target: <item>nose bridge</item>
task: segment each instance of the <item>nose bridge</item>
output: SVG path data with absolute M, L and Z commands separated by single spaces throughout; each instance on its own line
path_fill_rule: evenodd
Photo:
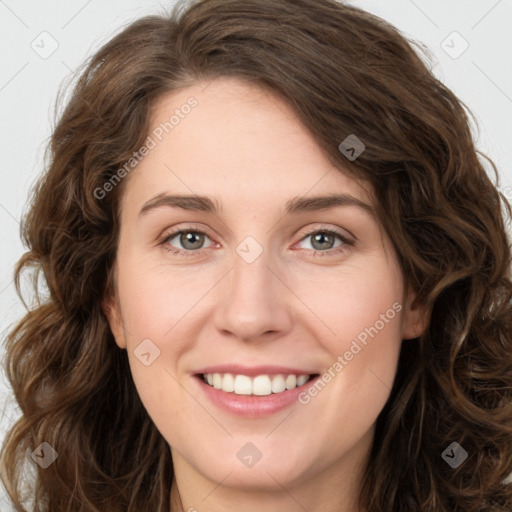
M 252 302 L 256 299 L 261 299 L 265 303 L 269 303 L 266 299 L 270 298 L 270 290 L 273 286 L 272 280 L 273 274 L 269 271 L 270 260 L 270 256 L 266 250 L 256 257 L 251 247 L 246 255 L 251 257 L 247 259 L 241 254 L 243 245 L 237 247 L 237 254 L 233 260 L 233 268 L 230 285 L 232 298 L 237 299 L 239 307 L 246 301 Z
M 286 289 L 269 268 L 272 267 L 272 255 L 252 237 L 247 237 L 238 246 L 234 255 L 232 270 L 224 281 L 222 292 L 222 298 L 216 313 L 216 327 L 222 331 L 228 331 L 240 338 L 247 339 L 255 338 L 269 331 L 275 332 L 284 331 L 290 328 L 291 323 L 287 300 Z

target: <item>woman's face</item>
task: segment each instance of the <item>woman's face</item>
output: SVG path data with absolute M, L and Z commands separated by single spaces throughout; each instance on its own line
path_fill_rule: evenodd
M 275 97 L 233 79 L 222 78 L 209 84 L 201 83 L 167 95 L 156 107 L 146 155 L 128 178 L 121 205 L 121 226 L 116 265 L 116 296 L 104 306 L 118 346 L 126 349 L 138 393 L 153 422 L 171 446 L 178 484 L 200 486 L 206 496 L 222 480 L 222 488 L 292 490 L 333 475 L 345 474 L 347 487 L 360 469 L 370 448 L 375 422 L 388 398 L 396 372 L 401 340 L 418 336 L 424 327 L 419 309 L 411 306 L 414 295 L 406 289 L 393 247 L 373 213 L 373 192 L 332 166 L 288 105 Z M 349 134 L 340 133 L 336 146 Z

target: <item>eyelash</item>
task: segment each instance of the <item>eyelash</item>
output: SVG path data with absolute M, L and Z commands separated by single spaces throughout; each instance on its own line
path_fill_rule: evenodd
M 313 252 L 313 257 L 322 257 L 331 256 L 347 250 L 346 246 L 354 246 L 355 242 L 349 239 L 341 233 L 335 230 L 326 228 L 322 229 L 317 228 L 304 234 L 300 241 L 301 241 L 308 237 L 319 233 L 337 236 L 343 243 L 339 246 L 335 248 L 323 251 L 314 249 L 307 249 Z M 206 249 L 190 250 L 182 250 L 170 247 L 166 244 L 177 235 L 184 233 L 192 233 L 205 235 L 209 238 L 208 234 L 203 230 L 191 227 L 188 228 L 177 230 L 171 233 L 167 233 L 159 240 L 158 245 L 160 245 L 167 251 L 172 254 L 179 255 L 186 257 L 192 257 L 202 253 Z

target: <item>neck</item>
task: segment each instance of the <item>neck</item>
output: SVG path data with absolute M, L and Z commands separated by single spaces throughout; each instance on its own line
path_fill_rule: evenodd
M 184 509 L 179 493 L 176 482 L 177 481 L 174 477 L 172 483 L 171 487 L 170 500 L 171 508 L 171 512 L 185 512 Z

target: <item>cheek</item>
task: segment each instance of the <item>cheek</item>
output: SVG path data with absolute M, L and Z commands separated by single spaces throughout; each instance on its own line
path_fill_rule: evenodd
M 182 269 L 171 271 L 167 265 L 150 265 L 142 259 L 134 263 L 127 261 L 119 278 L 120 285 L 119 290 L 124 319 L 128 333 L 128 345 L 140 343 L 143 339 L 148 338 L 161 345 L 166 340 L 172 340 L 172 344 L 166 343 L 165 351 L 179 352 L 182 344 L 186 339 L 189 343 L 191 338 L 186 335 L 191 334 L 194 327 L 193 317 L 201 310 L 201 300 L 215 285 L 219 278 L 210 272 L 201 272 L 201 275 L 195 275 L 193 270 Z
M 315 337 L 321 340 L 331 354 L 336 357 L 340 352 L 348 349 L 352 340 L 359 338 L 362 343 L 371 336 L 369 331 L 375 336 L 382 331 L 383 336 L 390 339 L 400 338 L 402 302 L 404 298 L 402 276 L 397 267 L 391 264 L 384 258 L 373 258 L 333 270 L 318 272 L 309 279 L 295 282 L 292 286 L 298 297 L 302 299 L 309 309 L 308 317 L 313 319 L 307 322 L 315 332 Z
M 127 339 L 127 350 L 133 379 L 140 397 L 148 413 L 156 424 L 163 427 L 171 438 L 179 434 L 179 428 L 175 429 L 175 425 L 191 423 L 190 412 L 179 406 L 190 401 L 190 397 L 178 381 L 181 375 L 180 361 L 183 354 L 192 349 L 199 336 L 202 323 L 196 319 L 201 313 L 201 300 L 220 278 L 204 271 L 199 277 L 184 269 L 172 272 L 165 265 L 151 266 L 139 260 L 135 263 L 125 260 L 120 268 L 119 277 L 119 292 Z
M 311 391 L 313 395 L 304 397 L 305 402 L 322 393 L 323 399 L 342 400 L 343 406 L 324 403 L 331 422 L 335 425 L 337 415 L 357 411 L 363 412 L 359 420 L 369 424 L 374 421 L 387 399 L 394 380 L 402 340 L 403 290 L 402 276 L 397 267 L 389 266 L 386 259 L 368 262 L 363 266 L 348 266 L 328 278 L 311 280 L 314 284 L 304 283 L 299 292 L 315 315 L 309 323 L 314 339 L 318 340 L 328 355 L 324 372 L 324 383 L 335 393 L 323 393 L 321 389 Z M 361 404 L 366 404 L 365 412 L 361 411 Z

